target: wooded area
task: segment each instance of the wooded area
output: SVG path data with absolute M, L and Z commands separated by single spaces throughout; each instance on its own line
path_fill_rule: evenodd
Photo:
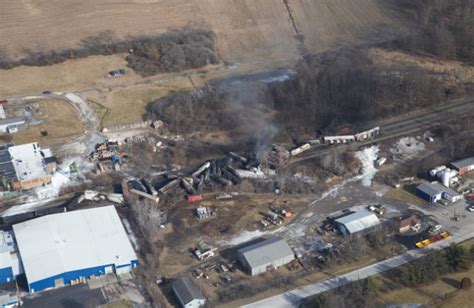
M 11 59 L 5 51 L 0 50 L 0 69 L 10 69 L 21 65 L 30 66 L 46 66 L 61 63 L 67 60 L 83 58 L 93 55 L 110 55 L 122 53 L 129 53 L 126 59 L 129 67 L 133 69 L 142 76 L 148 76 L 164 72 L 173 72 L 186 69 L 203 67 L 208 64 L 216 64 L 219 60 L 215 50 L 215 40 L 214 33 L 208 30 L 191 28 L 185 28 L 168 32 L 158 36 L 145 36 L 121 40 L 115 37 L 113 31 L 106 31 L 94 36 L 82 40 L 81 47 L 40 52 L 29 50 L 27 52 L 28 56 L 18 60 Z

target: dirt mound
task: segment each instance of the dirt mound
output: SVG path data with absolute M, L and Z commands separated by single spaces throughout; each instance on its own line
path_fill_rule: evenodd
M 158 34 L 191 24 L 205 25 L 215 32 L 217 36 L 218 50 L 222 59 L 235 62 L 268 60 L 273 61 L 296 59 L 301 53 L 301 44 L 296 38 L 304 38 L 306 49 L 310 51 L 318 51 L 353 43 L 367 41 L 374 34 L 388 33 L 383 29 L 398 29 L 403 22 L 396 10 L 381 4 L 391 0 L 330 0 L 249 0 L 233 1 L 211 0 L 80 0 L 4 0 L 0 5 L 2 16 L 0 20 L 0 49 L 4 49 L 14 57 L 24 56 L 28 49 L 36 51 L 75 47 L 85 38 L 107 30 L 113 30 L 117 36 L 125 38 L 130 36 Z

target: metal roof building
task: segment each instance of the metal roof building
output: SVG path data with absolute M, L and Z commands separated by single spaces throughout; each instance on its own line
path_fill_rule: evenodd
M 62 286 L 79 281 L 79 280 L 114 272 L 119 274 L 130 271 L 137 266 L 137 258 L 114 206 L 96 208 L 48 215 L 14 225 L 13 228 L 29 289 L 31 293 Z
M 237 251 L 239 260 L 252 276 L 265 272 L 270 269 L 285 265 L 295 259 L 294 253 L 284 239 L 279 237 L 274 237 L 243 248 Z
M 11 156 L 18 180 L 21 184 L 21 188 L 26 189 L 35 188 L 51 181 L 51 176 L 47 170 L 47 166 L 44 160 L 52 152 L 48 149 L 42 150 L 38 143 L 32 143 L 9 147 L 8 150 Z
M 360 210 L 362 211 L 355 212 L 348 215 L 343 216 L 334 220 L 340 232 L 344 235 L 350 235 L 358 233 L 376 226 L 380 224 L 378 217 L 372 212 L 365 210 Z
M 454 202 L 461 199 L 462 196 L 455 191 L 449 188 L 444 186 L 437 182 L 433 182 L 431 183 L 424 183 L 417 186 L 416 191 L 416 195 L 421 198 L 433 204 L 440 200 L 444 198 L 452 202 Z
M 15 118 L 0 119 L 0 132 L 4 132 L 5 133 L 10 132 L 10 133 L 19 131 L 25 127 L 26 123 L 25 119 L 17 117 Z
M 465 159 L 456 161 L 449 164 L 454 168 L 454 169 L 458 171 L 460 175 L 462 175 L 470 171 L 474 170 L 474 157 L 470 157 Z
M 178 299 L 182 307 L 189 308 L 199 307 L 204 306 L 205 302 L 205 298 L 198 287 L 193 283 L 189 277 L 181 277 L 172 282 L 172 288 Z
M 13 146 L 13 144 L 7 144 L 3 145 L 0 145 L 0 180 L 6 182 L 5 184 L 12 182 L 17 180 L 16 172 L 12 161 L 12 158 L 8 150 L 9 148 Z M 3 185 L 3 183 L 0 184 Z

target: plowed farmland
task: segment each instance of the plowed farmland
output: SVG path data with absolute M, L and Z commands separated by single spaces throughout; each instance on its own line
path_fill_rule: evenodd
M 244 61 L 277 60 L 294 59 L 300 55 L 301 46 L 295 34 L 304 36 L 306 48 L 310 51 L 318 51 L 371 39 L 373 35 L 381 36 L 398 28 L 402 21 L 401 13 L 384 4 L 387 0 L 288 0 L 286 6 L 284 0 L 5 0 L 0 3 L 1 16 L 0 23 L 0 47 L 14 57 L 21 57 L 31 50 L 37 51 L 79 46 L 82 39 L 110 29 L 119 37 L 123 37 L 162 33 L 170 29 L 191 25 L 209 26 L 216 34 L 219 54 L 225 60 L 239 62 Z

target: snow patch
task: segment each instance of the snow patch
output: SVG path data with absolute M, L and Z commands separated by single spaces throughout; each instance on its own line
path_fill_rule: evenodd
M 366 148 L 360 151 L 356 152 L 355 157 L 361 162 L 362 166 L 362 175 L 361 182 L 363 186 L 368 187 L 372 186 L 372 181 L 377 171 L 374 164 L 377 159 L 379 150 L 378 146 L 371 146 L 373 147 Z
M 262 236 L 266 234 L 268 234 L 268 232 L 264 232 L 259 230 L 251 231 L 244 230 L 239 233 L 239 235 L 238 235 L 233 238 L 229 240 L 220 240 L 216 242 L 218 245 L 227 246 L 234 246 L 247 242 L 251 240 Z
M 413 159 L 417 157 L 419 153 L 425 151 L 425 144 L 413 137 L 403 137 L 398 141 L 390 151 L 393 155 L 395 160 L 399 160 L 405 161 Z

